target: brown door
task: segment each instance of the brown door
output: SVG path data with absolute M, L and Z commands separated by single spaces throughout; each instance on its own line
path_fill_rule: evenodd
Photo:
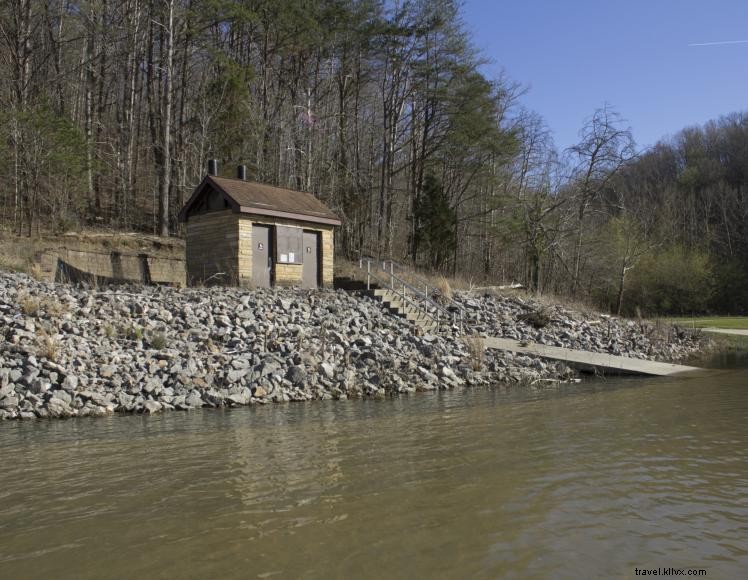
M 270 244 L 271 240 L 270 231 L 270 227 L 254 224 L 252 226 L 252 275 L 253 282 L 256 287 L 269 287 L 271 283 L 272 254 Z
M 302 288 L 311 289 L 317 289 L 319 282 L 319 265 L 318 244 L 319 232 L 311 232 L 303 231 L 303 244 L 302 248 L 303 258 L 303 269 Z

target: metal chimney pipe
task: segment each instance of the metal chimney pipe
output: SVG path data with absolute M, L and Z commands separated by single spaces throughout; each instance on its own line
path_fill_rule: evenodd
M 246 181 L 247 177 L 247 170 L 246 165 L 241 165 L 237 166 L 237 179 L 241 180 Z
M 218 172 L 218 160 L 216 159 L 209 159 L 208 162 L 208 175 L 213 176 L 217 176 Z

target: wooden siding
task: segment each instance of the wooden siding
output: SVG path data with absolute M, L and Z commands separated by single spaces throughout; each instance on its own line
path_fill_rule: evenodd
M 241 274 L 239 267 L 241 251 L 239 224 L 238 215 L 229 210 L 191 216 L 187 222 L 186 247 L 187 280 L 189 284 L 201 283 L 236 284 Z

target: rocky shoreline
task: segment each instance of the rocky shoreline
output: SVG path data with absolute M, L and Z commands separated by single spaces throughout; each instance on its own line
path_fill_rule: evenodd
M 424 334 L 404 320 L 388 314 L 373 298 L 330 290 L 312 292 L 288 289 L 243 290 L 234 288 L 180 289 L 165 287 L 118 286 L 94 289 L 38 281 L 23 274 L 0 273 L 0 420 L 100 416 L 116 412 L 142 413 L 321 399 L 383 397 L 393 394 L 492 384 L 541 384 L 572 379 L 576 373 L 565 364 L 483 349 L 480 336 L 496 335 L 640 357 L 675 360 L 696 352 L 700 339 L 687 333 L 671 333 L 665 338 L 642 325 L 612 318 L 591 320 L 581 314 L 558 307 L 549 309 L 528 300 L 472 292 L 456 297 L 464 308 L 470 336 L 461 336 L 455 331 L 435 335 Z

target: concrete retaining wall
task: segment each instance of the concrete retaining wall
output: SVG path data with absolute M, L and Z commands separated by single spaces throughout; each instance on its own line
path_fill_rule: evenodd
M 115 251 L 106 252 L 102 251 L 61 248 L 57 250 L 44 252 L 40 257 L 42 272 L 46 279 L 61 282 L 79 282 L 114 283 L 133 282 L 151 284 L 166 284 L 178 286 L 184 286 L 186 282 L 185 263 L 184 258 L 154 256 L 146 253 L 134 253 Z

